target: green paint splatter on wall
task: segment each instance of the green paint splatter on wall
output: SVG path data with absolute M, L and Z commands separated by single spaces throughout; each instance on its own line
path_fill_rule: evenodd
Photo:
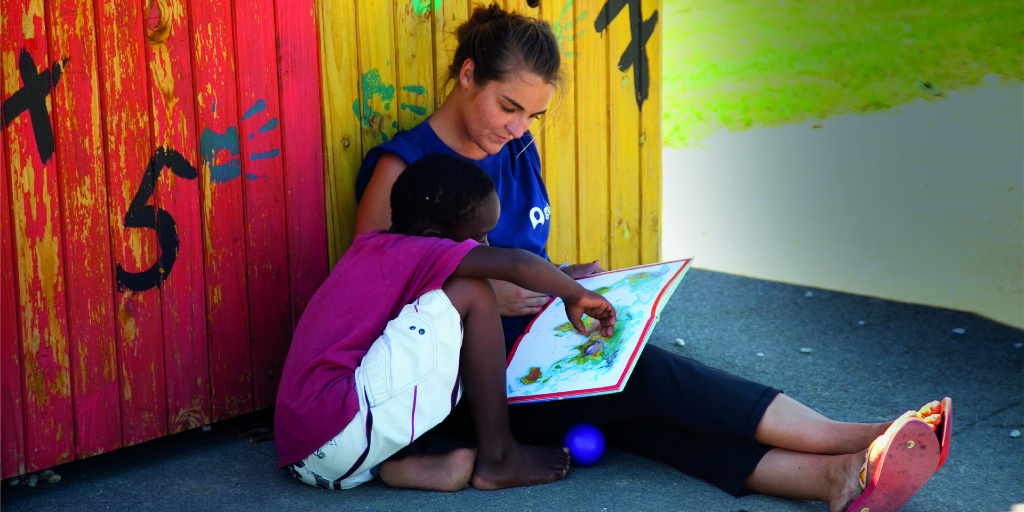
M 390 108 L 390 104 L 395 98 L 395 86 L 384 83 L 377 69 L 372 69 L 363 75 L 361 80 L 363 101 L 361 110 L 358 98 L 353 104 L 353 111 L 363 127 L 380 129 L 385 114 L 376 111 L 371 104 L 372 98 L 379 97 L 384 104 L 383 108 L 386 113 Z M 383 141 L 389 141 L 389 136 L 381 129 L 381 136 Z
M 412 0 L 413 7 L 414 11 L 417 15 L 422 15 L 426 13 L 431 9 L 430 0 Z M 433 0 L 433 4 L 432 9 L 435 13 L 439 10 L 443 0 Z
M 575 25 L 572 15 L 572 11 L 573 1 L 569 0 L 564 6 L 557 21 L 552 26 L 554 32 L 561 49 L 564 49 L 564 42 L 573 42 L 575 38 L 582 36 L 585 32 L 585 28 L 576 34 L 572 33 Z M 576 17 L 575 22 L 583 21 L 587 16 L 587 12 L 585 11 Z M 571 52 L 564 55 L 571 57 Z
M 200 148 L 199 153 L 204 165 L 210 165 L 210 180 L 216 184 L 225 183 L 240 176 L 241 172 L 240 161 L 240 148 L 237 128 L 232 126 L 227 128 L 223 134 L 212 131 L 209 127 L 205 128 L 200 138 Z M 220 151 L 225 151 L 229 154 L 228 161 L 217 165 L 213 165 L 216 156 Z
M 419 95 L 426 95 L 426 88 L 421 85 L 413 85 L 411 86 L 405 86 L 401 89 Z
M 408 110 L 418 115 L 426 115 L 427 111 L 425 107 L 403 103 L 402 102 L 401 107 L 404 110 Z

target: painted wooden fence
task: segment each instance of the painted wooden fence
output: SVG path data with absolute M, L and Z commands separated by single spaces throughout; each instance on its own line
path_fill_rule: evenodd
M 550 22 L 563 51 L 563 69 L 568 79 L 563 94 L 556 95 L 548 114 L 530 127 L 537 139 L 552 210 L 549 255 L 555 262 L 601 261 L 606 268 L 620 268 L 659 260 L 661 196 L 661 59 L 660 0 L 497 0 L 501 6 Z M 317 9 L 320 31 L 325 148 L 328 245 L 332 264 L 339 259 L 353 239 L 352 223 L 356 210 L 353 179 L 364 154 L 374 146 L 426 119 L 445 96 L 444 74 L 455 48 L 454 28 L 467 19 L 475 4 L 470 0 L 361 0 L 354 2 L 318 1 Z
M 445 97 L 441 78 L 454 50 L 454 30 L 471 12 L 468 0 L 299 0 L 0 0 L 0 46 L 3 137 L 0 147 L 0 330 L 0 478 L 34 471 L 271 406 L 292 330 L 304 307 L 353 238 L 355 173 L 364 154 L 373 146 L 426 119 Z M 559 263 L 599 259 L 612 269 L 660 259 L 660 0 L 511 0 L 502 5 L 550 21 L 562 47 L 567 86 L 544 119 L 534 124 L 552 206 L 550 255 Z
M 195 427 L 272 405 L 294 322 L 329 270 L 325 223 L 319 60 L 314 2 L 223 0 L 4 0 L 0 36 L 3 112 L 3 221 L 0 272 L 2 346 L 0 435 L 3 477 L 44 468 Z

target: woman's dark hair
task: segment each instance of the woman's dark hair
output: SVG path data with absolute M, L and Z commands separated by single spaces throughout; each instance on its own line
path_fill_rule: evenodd
M 464 158 L 446 154 L 435 154 L 424 157 L 408 166 L 399 176 L 392 187 L 390 198 L 392 224 L 391 231 L 397 233 L 408 233 L 410 229 L 419 226 L 435 226 L 443 233 L 448 233 L 455 227 L 471 219 L 482 201 L 495 191 L 494 181 L 476 164 Z
M 495 3 L 487 7 L 477 6 L 468 20 L 456 29 L 458 45 L 447 73 L 446 82 L 457 81 L 465 59 L 472 59 L 475 65 L 473 75 L 474 82 L 481 87 L 492 81 L 504 82 L 508 78 L 518 72 L 525 71 L 531 72 L 557 88 L 561 86 L 562 78 L 559 46 L 551 27 L 547 22 L 515 13 L 506 12 Z

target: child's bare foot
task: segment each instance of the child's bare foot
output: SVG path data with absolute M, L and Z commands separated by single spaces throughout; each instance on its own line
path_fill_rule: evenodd
M 447 453 L 410 455 L 401 459 L 384 461 L 380 468 L 380 477 L 383 482 L 392 487 L 452 492 L 468 487 L 476 458 L 476 449 L 458 448 Z
M 515 445 L 502 456 L 485 456 L 483 452 L 479 452 L 475 471 L 472 477 L 472 485 L 478 489 L 489 490 L 549 483 L 564 476 L 569 468 L 569 457 L 568 450 L 563 448 L 531 446 L 515 443 Z

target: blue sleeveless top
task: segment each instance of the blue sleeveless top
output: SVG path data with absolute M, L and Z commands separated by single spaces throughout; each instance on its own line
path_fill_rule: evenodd
M 497 153 L 480 160 L 468 159 L 482 168 L 494 181 L 501 208 L 499 220 L 494 230 L 488 234 L 488 244 L 495 247 L 525 249 L 548 260 L 545 246 L 549 236 L 551 211 L 547 193 L 541 175 L 540 159 L 531 133 L 527 131 L 520 138 L 511 140 Z M 380 156 L 392 152 L 408 164 L 428 155 L 442 153 L 462 157 L 441 140 L 427 122 L 423 121 L 413 129 L 399 132 L 390 140 L 375 147 L 367 153 L 356 178 L 356 201 L 360 201 Z M 506 338 L 522 335 L 533 316 L 519 317 L 501 317 Z
M 480 160 L 468 159 L 481 167 L 494 181 L 501 208 L 500 218 L 495 228 L 488 236 L 489 246 L 524 249 L 547 259 L 546 244 L 549 234 L 551 212 L 547 192 L 541 177 L 540 159 L 531 135 L 527 130 L 521 138 L 511 140 L 497 153 Z M 441 153 L 460 156 L 439 138 L 428 123 L 424 121 L 412 129 L 398 132 L 392 139 L 373 148 L 364 159 L 356 179 L 356 198 L 359 202 L 378 161 L 385 152 L 395 154 L 409 164 L 427 155 Z

